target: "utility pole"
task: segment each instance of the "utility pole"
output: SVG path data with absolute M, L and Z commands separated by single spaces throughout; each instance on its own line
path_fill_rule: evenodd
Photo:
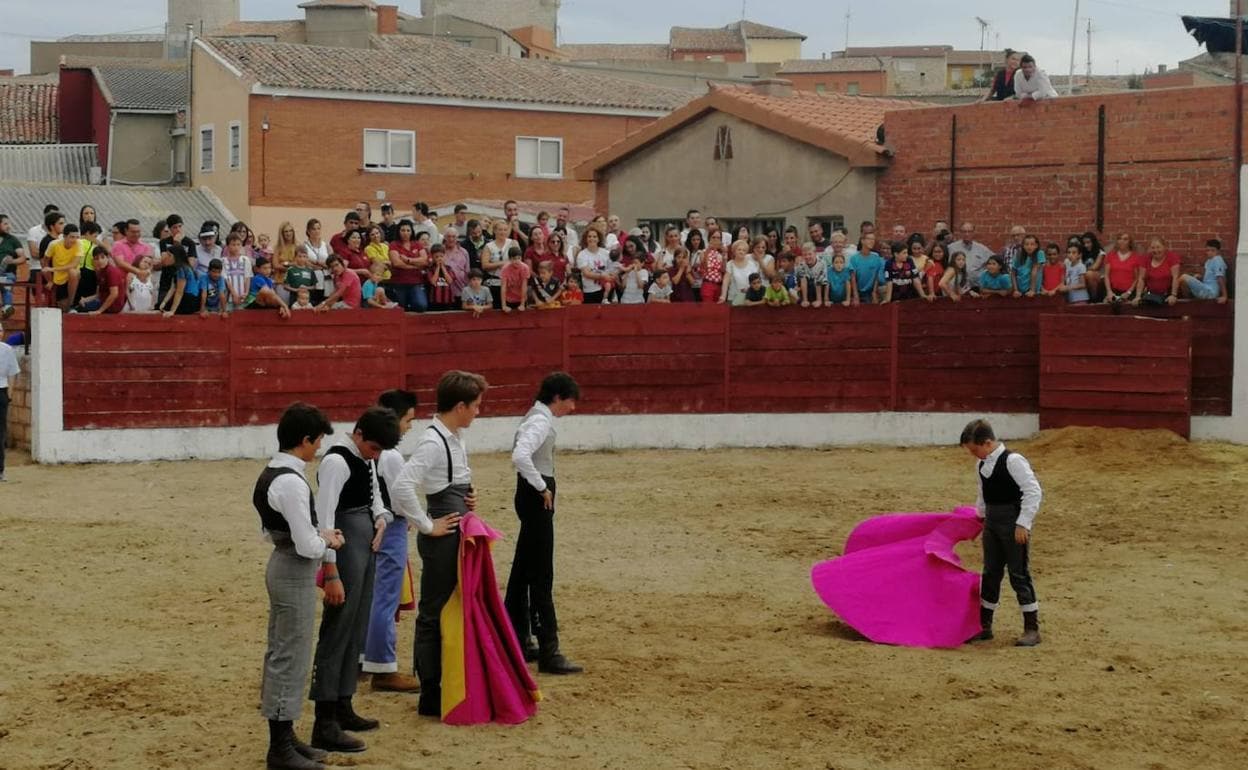
M 987 33 L 990 23 L 981 17 L 977 16 L 976 15 L 975 20 L 979 24 L 981 32 L 980 50 L 983 51 L 985 48 Z
M 1075 65 L 1075 51 L 1078 31 L 1079 11 L 1079 0 L 1075 0 L 1075 4 L 1070 61 L 1067 89 L 1068 96 L 1073 94 L 1073 89 Z
M 1087 51 L 1086 74 L 1086 79 L 1085 84 L 1091 83 L 1092 75 L 1092 58 L 1091 51 L 1093 26 L 1092 28 L 1092 18 L 1087 18 Z
M 847 53 L 849 47 L 850 25 L 852 14 L 852 7 L 847 3 L 847 7 L 845 15 L 845 40 L 844 49 Z

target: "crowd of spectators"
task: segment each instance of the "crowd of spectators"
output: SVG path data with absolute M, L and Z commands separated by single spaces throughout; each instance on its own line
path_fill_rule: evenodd
M 28 263 L 33 282 L 45 287 L 44 299 L 67 312 L 223 316 L 235 311 L 261 309 L 279 313 L 363 308 L 414 312 L 460 310 L 474 313 L 548 310 L 575 304 L 724 303 L 736 306 L 799 306 L 817 308 L 910 301 L 966 301 L 999 297 L 1062 296 L 1070 302 L 1174 304 L 1181 298 L 1227 302 L 1227 266 L 1217 239 L 1209 240 L 1202 275 L 1181 275 L 1179 256 L 1158 236 L 1138 245 L 1128 233 L 1118 235 L 1108 254 L 1093 231 L 1051 242 L 1016 225 L 999 250 L 979 242 L 973 223 L 961 223 L 956 237 L 945 222 L 936 222 L 929 235 L 895 224 L 886 238 L 871 221 L 861 223 L 854 238 L 844 228 L 825 233 L 822 224 L 752 233 L 746 226 L 727 234 L 715 218 L 690 209 L 682 227 L 670 226 L 656 235 L 646 225 L 625 230 L 617 216 L 598 216 L 577 230 L 565 210 L 540 214 L 532 225 L 521 222 L 517 204 L 508 200 L 500 219 L 473 219 L 458 205 L 453 226 L 440 229 L 423 203 L 401 218 L 388 203 L 375 222 L 369 203 L 359 203 L 330 235 L 318 219 L 307 220 L 301 235 L 290 221 L 281 224 L 275 238 L 256 234 L 244 223 L 204 222 L 190 232 L 176 213 L 159 222 L 147 240 L 137 219 L 116 222 L 106 235 L 91 206 L 83 206 L 74 223 L 52 205 L 21 242 L 7 216 L 0 215 L 0 256 L 3 260 L 4 315 L 12 314 L 11 290 L 20 265 Z

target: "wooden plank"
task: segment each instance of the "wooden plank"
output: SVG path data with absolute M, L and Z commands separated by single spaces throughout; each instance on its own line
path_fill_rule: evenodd
M 738 383 L 774 383 L 778 388 L 786 383 L 809 382 L 839 382 L 868 381 L 878 383 L 887 390 L 890 385 L 888 363 L 883 361 L 879 365 L 867 367 L 817 366 L 798 365 L 779 367 L 747 367 L 735 368 L 732 375 L 732 381 Z
M 119 352 L 159 352 L 164 351 L 201 352 L 224 352 L 228 350 L 228 341 L 225 330 L 218 326 L 210 332 L 206 330 L 159 334 L 76 332 L 65 334 L 63 340 L 63 353 L 73 353 L 106 351 Z
M 1008 353 L 1026 352 L 1034 354 L 1039 352 L 1039 338 L 1033 335 L 1001 335 L 996 337 L 986 336 L 965 337 L 952 342 L 937 342 L 935 338 L 904 338 L 898 341 L 899 352 L 903 361 L 910 356 L 935 355 L 948 351 L 979 354 Z
M 202 351 L 188 357 L 184 351 L 127 352 L 123 353 L 109 350 L 95 350 L 63 354 L 62 362 L 66 372 L 82 370 L 95 371 L 110 369 L 149 368 L 174 368 L 187 366 L 226 367 L 229 361 L 228 351 Z
M 1191 378 L 1185 367 L 1177 367 L 1178 373 L 1156 372 L 1135 378 L 1128 382 L 1119 374 L 1072 373 L 1062 377 L 1046 378 L 1043 388 L 1045 393 L 1054 393 L 1072 391 L 1087 391 L 1107 393 L 1122 393 L 1128 391 L 1133 394 L 1144 394 L 1187 393 L 1191 386 Z M 1160 359 L 1164 361 L 1173 361 L 1177 359 Z
M 84 367 L 66 368 L 63 375 L 64 383 L 120 383 L 129 382 L 150 384 L 154 382 L 173 383 L 216 383 L 223 386 L 228 382 L 228 360 L 216 366 L 194 366 L 142 367 L 89 369 Z
M 969 370 L 963 369 L 932 369 L 912 370 L 902 369 L 902 388 L 923 387 L 938 387 L 944 390 L 957 390 L 961 389 L 979 392 L 985 391 L 996 392 L 1023 386 L 1027 386 L 1034 389 L 1038 387 L 1036 367 L 1024 366 L 1022 367 L 981 367 Z
M 390 377 L 397 377 L 400 369 L 395 363 L 382 362 L 388 366 L 373 373 L 346 370 L 337 372 L 298 370 L 294 369 L 265 371 L 261 375 L 250 369 L 239 371 L 235 387 L 239 392 L 246 390 L 263 393 L 289 394 L 293 396 L 306 391 L 330 389 L 359 390 L 379 392 Z
M 565 349 L 568 356 L 596 355 L 607 348 L 617 355 L 665 353 L 672 356 L 717 352 L 722 350 L 724 337 L 719 335 L 685 336 L 678 334 L 667 338 L 636 337 L 632 338 L 611 338 L 609 345 L 602 340 L 583 336 L 568 336 Z
M 571 372 L 583 388 L 607 387 L 625 393 L 630 392 L 634 387 L 665 386 L 677 390 L 690 386 L 711 386 L 722 387 L 722 368 L 705 370 L 687 370 L 674 377 L 672 370 L 658 370 L 636 369 L 623 371 L 601 370 L 597 371 L 578 369 L 574 365 Z
M 93 386 L 88 383 L 65 383 L 64 388 L 66 409 L 65 414 L 124 411 L 131 412 L 167 412 L 228 409 L 228 394 L 224 387 L 211 384 L 202 388 L 165 388 L 147 383 L 115 383 L 103 388 Z
M 753 411 L 765 413 L 830 413 L 873 412 L 884 411 L 887 407 L 887 393 L 882 390 L 879 395 L 863 397 L 848 397 L 840 396 L 833 398 L 805 397 L 789 397 L 761 398 L 753 401 L 750 405 Z M 743 396 L 734 392 L 730 397 L 739 402 Z
M 484 331 L 476 330 L 465 330 L 450 334 L 428 335 L 407 335 L 403 341 L 403 345 L 409 357 L 427 353 L 445 353 L 497 349 L 523 350 L 537 347 L 557 349 L 556 344 L 557 337 L 554 332 L 543 330 L 513 330 Z
M 927 370 L 970 369 L 990 369 L 1001 366 L 1028 367 L 1035 369 L 1037 358 L 1036 352 L 1010 351 L 1001 351 L 986 353 L 963 353 L 954 346 L 950 346 L 951 349 L 925 354 L 912 354 L 899 358 L 900 369 L 905 372 L 923 372 Z
M 1040 392 L 1040 409 L 1100 411 L 1132 413 L 1154 412 L 1159 413 L 1180 413 L 1186 415 L 1190 409 L 1190 398 L 1187 392 L 1173 393 L 1157 393 L 1082 391 L 1057 391 L 1045 389 Z
M 703 371 L 719 372 L 722 377 L 723 359 L 722 354 L 712 352 L 677 357 L 662 353 L 651 355 L 618 355 L 607 353 L 600 355 L 575 355 L 570 358 L 572 369 L 578 372 L 599 371 L 664 370 L 671 378 L 672 372 Z
M 997 395 L 985 395 L 981 393 L 956 394 L 944 392 L 930 392 L 918 390 L 899 394 L 899 411 L 937 412 L 941 413 L 984 412 L 998 412 L 1031 413 L 1038 409 L 1038 392 L 1023 394 L 1008 392 Z
M 425 353 L 410 355 L 404 359 L 406 368 L 415 371 L 429 371 L 436 370 L 443 372 L 452 369 L 468 369 L 473 371 L 490 368 L 523 368 L 530 369 L 534 368 L 557 369 L 562 364 L 563 358 L 560 350 L 547 348 L 530 349 L 520 348 L 499 348 L 501 349 L 468 350 L 440 353 Z
M 1050 355 L 1040 358 L 1039 372 L 1044 375 L 1116 375 L 1120 377 L 1147 377 L 1156 374 L 1166 374 L 1187 370 L 1186 362 L 1180 358 L 1146 358 L 1108 355 L 1099 357 L 1090 355 L 1076 356 L 1059 356 Z
M 734 382 L 731 392 L 734 398 L 817 398 L 836 399 L 846 397 L 866 397 L 879 398 L 885 407 L 889 401 L 889 383 L 886 376 L 879 380 L 860 380 L 817 382 L 791 382 L 780 384 L 760 382 Z
M 808 351 L 863 350 L 882 350 L 887 356 L 891 346 L 887 329 L 860 334 L 846 334 L 838 332 L 824 333 L 792 329 L 773 332 L 763 335 L 733 335 L 731 342 L 733 351 L 757 350 L 795 350 Z
M 1176 358 L 1187 359 L 1190 354 L 1190 342 L 1184 339 L 1157 337 L 1133 337 L 1116 335 L 1110 338 L 1092 336 L 1086 337 L 1070 337 L 1052 340 L 1045 337 L 1042 356 L 1046 358 L 1065 356 L 1094 356 L 1101 352 L 1117 356 L 1133 356 L 1151 358 Z
M 804 367 L 813 360 L 828 367 L 845 368 L 879 366 L 887 364 L 889 357 L 888 349 L 866 349 L 864 350 L 842 350 L 832 352 L 825 356 L 812 357 L 795 350 L 740 350 L 729 353 L 729 364 L 734 372 L 745 369 L 780 367 Z
M 155 412 L 133 411 L 119 411 L 96 413 L 66 414 L 64 420 L 65 427 L 70 430 L 108 429 L 115 428 L 169 428 L 222 427 L 228 424 L 227 413 L 223 410 L 204 410 L 202 411 L 167 411 Z M 276 416 L 271 422 L 276 422 Z

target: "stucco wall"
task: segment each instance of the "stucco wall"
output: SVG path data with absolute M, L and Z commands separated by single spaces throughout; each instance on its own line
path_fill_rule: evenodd
M 690 207 L 724 218 L 785 218 L 803 230 L 807 217 L 842 216 L 847 223 L 874 218 L 875 169 L 850 170 L 845 159 L 725 114 L 714 112 L 607 170 L 609 208 L 630 224 L 638 219 L 681 218 Z M 730 127 L 734 157 L 730 160 L 712 160 L 719 126 Z
M 248 182 L 248 168 L 252 161 L 252 142 L 249 134 L 248 95 L 244 84 L 213 57 L 196 46 L 193 62 L 191 123 L 188 127 L 190 150 L 189 168 L 193 187 L 208 187 L 236 217 L 248 221 L 250 214 Z M 209 124 L 214 126 L 214 164 L 212 172 L 200 172 L 200 128 Z M 241 169 L 229 169 L 229 154 L 228 125 L 233 120 L 240 121 L 242 130 Z
M 914 93 L 929 91 L 942 91 L 946 89 L 947 71 L 946 58 L 942 57 L 891 58 L 887 60 L 891 66 L 890 81 L 895 92 Z
M 435 36 L 440 39 L 458 42 L 466 40 L 471 48 L 499 53 L 515 58 L 521 58 L 524 51 L 523 47 L 503 31 L 448 15 L 442 15 L 437 17 L 400 19 L 399 28 L 402 33 Z
M 173 142 L 170 131 L 174 124 L 174 115 L 154 114 L 118 113 L 115 120 L 110 178 L 114 182 L 157 184 L 167 183 L 173 177 L 172 154 Z
M 747 48 L 746 61 L 754 63 L 780 63 L 801 58 L 801 41 L 796 39 L 747 39 Z
M 307 44 L 312 45 L 361 48 L 368 48 L 370 36 L 377 33 L 377 22 L 376 13 L 372 9 L 360 7 L 320 7 L 305 9 L 306 36 Z

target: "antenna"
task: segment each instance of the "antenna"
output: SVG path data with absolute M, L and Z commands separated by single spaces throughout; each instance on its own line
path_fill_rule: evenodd
M 845 41 L 844 50 L 847 52 L 849 48 L 850 22 L 852 17 L 852 9 L 848 2 L 845 14 Z
M 747 0 L 742 0 L 741 17 L 742 21 L 746 19 L 747 4 Z
M 982 52 L 985 48 L 985 43 L 988 30 L 992 24 L 987 20 L 983 19 L 982 17 L 976 16 L 975 21 L 979 24 L 981 33 L 980 49 Z
M 1087 41 L 1086 82 L 1091 84 L 1092 76 L 1092 37 L 1093 29 L 1092 20 L 1089 16 L 1087 20 Z

